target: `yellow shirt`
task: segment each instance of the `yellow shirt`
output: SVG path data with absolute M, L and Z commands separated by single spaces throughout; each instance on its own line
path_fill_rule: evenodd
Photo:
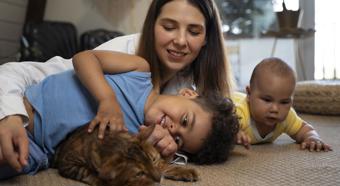
M 246 94 L 238 92 L 235 92 L 231 97 L 236 107 L 236 112 L 240 120 L 240 130 L 244 131 L 250 138 L 250 143 L 253 144 L 271 142 L 278 138 L 283 132 L 291 136 L 297 133 L 302 126 L 303 121 L 296 113 L 293 108 L 291 108 L 286 118 L 283 122 L 279 123 L 275 126 L 275 129 L 264 137 L 261 137 L 258 131 L 254 122 L 251 118 L 248 104 L 246 98 Z

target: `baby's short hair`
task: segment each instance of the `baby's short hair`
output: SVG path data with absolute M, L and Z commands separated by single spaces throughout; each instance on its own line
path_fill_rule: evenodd
M 203 109 L 211 113 L 212 113 L 212 127 L 200 150 L 194 154 L 187 154 L 189 158 L 189 161 L 198 164 L 212 164 L 225 162 L 228 158 L 235 144 L 236 135 L 238 131 L 239 127 L 239 122 L 235 112 L 235 108 L 233 103 L 231 99 L 220 96 L 220 94 L 216 93 L 210 93 L 208 95 L 194 99 Z
M 264 73 L 270 73 L 279 76 L 286 77 L 286 78 L 290 77 L 294 79 L 295 82 L 296 80 L 296 76 L 294 70 L 285 62 L 282 59 L 274 57 L 269 57 L 271 58 L 266 58 L 256 65 L 252 73 L 250 80 L 250 86 L 253 86 L 258 76 Z

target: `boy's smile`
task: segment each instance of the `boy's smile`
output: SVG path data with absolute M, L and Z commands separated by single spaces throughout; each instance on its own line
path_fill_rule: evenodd
M 166 115 L 163 115 L 158 123 L 157 121 L 157 124 L 160 124 L 164 129 L 166 126 L 165 127 L 166 123 L 165 125 L 166 119 Z

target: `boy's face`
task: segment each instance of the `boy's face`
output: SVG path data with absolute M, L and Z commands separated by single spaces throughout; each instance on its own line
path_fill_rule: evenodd
M 257 123 L 255 124 L 270 127 L 275 127 L 276 124 L 283 121 L 286 117 L 292 105 L 293 94 L 295 87 L 295 79 L 288 77 L 283 77 L 275 75 L 269 73 L 263 74 L 258 75 L 251 87 L 247 87 L 247 99 L 249 106 L 250 112 L 252 119 Z
M 203 144 L 203 140 L 207 137 L 212 125 L 211 118 L 211 114 L 204 110 L 202 108 L 199 104 L 193 101 L 193 96 L 184 95 L 180 96 L 168 96 L 162 95 L 152 104 L 146 112 L 145 116 L 145 120 L 146 124 L 156 123 L 161 125 L 165 128 L 167 128 L 178 144 L 180 149 L 190 153 L 194 153 L 198 151 Z

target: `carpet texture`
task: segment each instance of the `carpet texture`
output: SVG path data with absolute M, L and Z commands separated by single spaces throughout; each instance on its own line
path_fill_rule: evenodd
M 220 165 L 204 166 L 188 165 L 197 169 L 200 175 L 200 180 L 194 183 L 176 182 L 163 179 L 161 185 L 168 186 L 190 186 L 188 185 L 197 186 L 246 186 L 250 185 L 255 186 L 274 186 L 272 185 L 293 186 L 331 186 L 340 185 L 340 116 L 301 115 L 301 117 L 314 126 L 324 140 L 332 145 L 333 151 L 329 152 L 311 152 L 299 150 L 299 145 L 295 144 L 288 136 L 284 135 L 271 144 L 257 145 L 251 146 L 251 150 L 245 150 L 242 146 L 237 146 L 229 160 L 225 163 Z M 36 176 L 21 176 L 0 182 L 1 186 L 78 186 L 87 185 L 82 183 L 60 177 L 54 169 L 39 172 Z

